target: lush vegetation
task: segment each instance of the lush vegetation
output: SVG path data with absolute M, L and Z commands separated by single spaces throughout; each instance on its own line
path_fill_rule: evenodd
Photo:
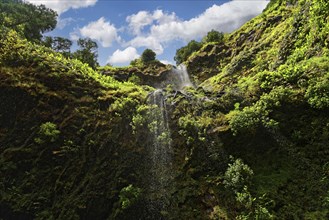
M 59 52 L 61 53 L 67 58 L 71 57 L 71 47 L 73 43 L 72 41 L 66 38 L 60 37 L 54 37 L 46 36 L 43 41 L 43 44 L 47 47 L 51 48 L 57 52 Z
M 29 40 L 34 41 L 40 41 L 43 33 L 53 30 L 56 26 L 57 22 L 57 14 L 52 10 L 47 8 L 43 5 L 37 6 L 24 2 L 21 0 L 2 0 L 0 4 L 0 12 L 1 10 L 0 20 L 1 28 L 12 29 L 16 31 L 24 37 Z
M 99 65 L 97 61 L 97 57 L 98 57 L 97 53 L 97 49 L 98 47 L 97 43 L 88 38 L 84 39 L 82 39 L 80 38 L 77 42 L 78 46 L 81 48 L 72 54 L 72 57 L 77 59 L 83 62 L 84 63 L 88 64 L 91 68 L 96 69 Z
M 200 49 L 204 44 L 209 43 L 222 43 L 224 38 L 224 34 L 215 30 L 211 30 L 211 31 L 207 33 L 207 35 L 203 38 L 201 42 L 195 41 L 196 40 L 191 40 L 187 45 L 177 50 L 174 58 L 176 62 L 177 66 L 178 65 L 188 60 L 188 59 L 192 54 Z
M 39 40 L 40 36 L 34 39 L 25 36 L 23 28 L 10 27 L 7 22 L 15 18 L 14 14 L 1 14 L 0 75 L 0 218 L 7 219 L 246 219 L 329 219 L 329 116 L 329 42 L 328 33 L 329 3 L 324 0 L 273 0 L 262 14 L 250 21 L 235 32 L 227 35 L 211 30 L 199 44 L 196 40 L 179 50 L 175 58 L 178 63 L 185 62 L 197 88 L 188 88 L 183 92 L 174 90 L 171 84 L 162 90 L 165 115 L 170 131 L 159 137 L 159 143 L 170 141 L 172 150 L 171 173 L 173 182 L 165 186 L 168 197 L 162 199 L 162 190 L 149 195 L 148 190 L 150 172 L 147 168 L 152 163 L 149 152 L 153 140 L 150 132 L 156 133 L 156 114 L 163 114 L 156 105 L 149 105 L 150 94 L 168 75 L 171 67 L 158 62 L 153 51 L 144 51 L 142 58 L 135 60 L 127 67 L 96 67 L 96 45 L 87 40 L 81 40 L 81 47 L 76 56 L 71 54 L 69 41 L 59 38 Z M 25 7 L 21 1 L 2 1 L 0 7 L 6 7 Z M 85 52 L 95 56 L 79 56 Z
M 187 46 L 181 48 L 176 51 L 176 54 L 174 58 L 177 64 L 183 63 L 183 62 L 187 60 L 190 55 L 194 52 L 198 51 L 202 46 L 202 44 L 201 43 L 194 40 L 191 40 L 187 45 Z

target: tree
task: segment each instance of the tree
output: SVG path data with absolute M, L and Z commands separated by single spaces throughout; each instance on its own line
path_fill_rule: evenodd
M 141 56 L 141 59 L 143 63 L 148 63 L 152 61 L 155 61 L 156 59 L 156 54 L 153 50 L 149 49 L 145 49 Z
M 43 44 L 46 46 L 51 48 L 58 52 L 62 53 L 65 57 L 71 57 L 71 54 L 70 49 L 72 45 L 72 41 L 66 38 L 60 37 L 54 37 L 46 36 L 43 40 Z
M 203 43 L 214 42 L 220 43 L 222 42 L 224 38 L 224 34 L 221 32 L 219 32 L 215 30 L 211 30 L 211 31 L 207 33 L 207 34 L 202 40 Z
M 176 54 L 174 58 L 176 62 L 177 65 L 187 60 L 190 55 L 194 52 L 198 51 L 202 46 L 202 43 L 198 42 L 194 40 L 191 40 L 187 45 L 187 46 L 181 48 L 177 50 L 176 49 Z
M 60 37 L 54 37 L 53 49 L 58 52 L 60 52 L 64 54 L 65 56 L 65 54 L 69 54 L 70 53 L 70 49 L 72 45 L 72 41 L 66 38 Z
M 50 36 L 45 36 L 42 40 L 43 45 L 50 48 L 54 48 L 51 46 L 53 45 L 53 41 L 54 41 L 52 37 Z
M 99 65 L 97 61 L 98 54 L 97 53 L 98 46 L 96 42 L 92 41 L 90 38 L 86 38 L 84 39 L 80 38 L 77 42 L 77 43 L 80 48 L 80 49 L 73 53 L 73 58 L 75 58 L 83 62 L 88 64 L 91 68 L 96 69 Z
M 54 11 L 42 5 L 37 6 L 20 0 L 1 0 L 0 5 L 0 26 L 6 28 L 13 29 L 27 39 L 36 42 L 40 42 L 43 33 L 53 30 L 56 26 L 57 22 L 57 13 Z

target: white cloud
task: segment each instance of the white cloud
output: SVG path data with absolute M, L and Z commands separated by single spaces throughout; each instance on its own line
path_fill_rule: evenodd
M 175 65 L 174 62 L 167 60 L 160 60 L 160 62 L 167 65 L 167 64 L 174 65 Z
M 176 13 L 167 14 L 162 12 L 164 11 L 161 10 L 156 10 L 152 13 L 147 11 L 140 11 L 136 14 L 131 15 L 126 18 L 126 20 L 129 24 L 130 31 L 131 29 L 133 33 L 133 34 L 138 35 L 140 34 L 144 27 L 152 24 L 155 22 L 159 24 L 167 23 L 173 21 L 178 20 L 178 19 L 175 14 Z
M 158 24 L 162 24 L 171 22 L 175 21 L 179 21 L 179 19 L 174 12 L 170 14 L 166 13 L 162 13 L 164 12 L 161 10 L 155 10 L 153 13 L 153 18 Z
M 79 29 L 75 28 L 74 31 L 70 32 L 69 35 L 71 40 L 76 41 L 80 38 Z
M 152 16 L 149 12 L 145 11 L 140 11 L 138 13 L 127 17 L 126 20 L 129 24 L 129 28 L 133 31 L 134 34 L 140 34 L 143 27 L 148 25 L 152 24 L 153 20 Z
M 116 50 L 109 58 L 107 63 L 114 64 L 126 63 L 139 57 L 138 53 L 137 52 L 136 48 L 132 47 L 129 47 L 124 50 Z
M 63 29 L 67 26 L 77 21 L 76 19 L 75 21 L 75 19 L 71 17 L 63 18 L 58 17 L 57 22 L 57 28 L 61 30 L 62 29 Z
M 29 2 L 38 5 L 43 4 L 49 8 L 53 9 L 54 10 L 59 14 L 60 14 L 70 9 L 71 8 L 75 9 L 92 6 L 98 1 L 96 0 L 73 0 L 69 1 L 57 0 L 26 0 Z
M 150 35 L 150 36 L 143 37 L 145 36 L 140 36 L 136 37 L 126 44 L 136 47 L 146 47 L 153 50 L 156 54 L 162 54 L 164 50 L 163 46 L 161 44 L 157 39 Z
M 110 47 L 114 41 L 120 41 L 120 38 L 117 33 L 117 30 L 114 25 L 109 22 L 105 21 L 105 17 L 101 17 L 99 20 L 92 22 L 80 29 L 79 30 L 80 34 L 84 37 L 88 37 L 94 40 L 96 40 L 100 42 L 103 47 Z M 71 33 L 71 38 L 76 36 L 75 35 L 74 33 L 75 32 Z
M 221 5 L 214 5 L 206 10 L 200 15 L 189 20 L 180 21 L 174 13 L 171 14 L 165 13 L 161 10 L 157 10 L 152 13 L 150 12 L 143 11 L 128 17 L 127 18 L 130 27 L 134 30 L 135 38 L 126 44 L 136 47 L 147 47 L 153 50 L 158 54 L 162 53 L 164 44 L 174 40 L 179 40 L 188 41 L 200 38 L 206 35 L 212 29 L 223 32 L 230 32 L 238 28 L 248 20 L 261 13 L 268 3 L 270 1 L 264 0 L 255 1 L 249 0 L 240 1 L 235 0 Z M 142 29 L 149 25 L 149 31 L 143 33 Z M 137 18 L 145 22 L 138 23 Z
M 207 34 L 207 32 L 213 29 L 224 32 L 230 32 L 236 29 L 246 22 L 246 21 L 260 13 L 264 9 L 268 2 L 266 1 L 232 1 L 225 4 L 219 6 L 215 4 L 200 15 L 196 17 L 186 21 L 173 21 L 157 25 L 153 25 L 151 28 L 150 34 L 161 41 L 164 42 L 176 39 L 180 39 L 186 41 L 202 37 Z

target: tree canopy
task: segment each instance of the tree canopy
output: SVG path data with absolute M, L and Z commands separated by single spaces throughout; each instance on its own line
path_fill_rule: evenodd
M 53 49 L 58 52 L 62 53 L 65 57 L 70 57 L 71 55 L 70 49 L 72 45 L 72 41 L 66 38 L 60 37 L 54 37 L 46 36 L 43 40 L 44 45 Z
M 199 50 L 204 45 L 202 44 L 214 42 L 215 43 L 219 43 L 223 42 L 224 38 L 224 34 L 215 30 L 212 30 L 208 32 L 206 36 L 203 37 L 201 42 L 195 41 L 196 40 L 191 40 L 187 45 L 181 48 L 176 50 L 176 54 L 174 58 L 174 61 L 175 59 L 177 65 L 178 65 L 187 60 L 192 54 L 193 53 Z
M 219 43 L 223 41 L 224 37 L 224 34 L 221 32 L 219 32 L 215 30 L 211 30 L 211 31 L 207 33 L 207 34 L 202 40 L 202 42 L 206 43 L 213 42 Z
M 174 59 L 178 65 L 179 64 L 187 60 L 190 55 L 194 52 L 199 50 L 202 46 L 202 43 L 198 42 L 194 40 L 191 40 L 187 45 L 187 46 L 181 48 L 177 50 L 176 49 L 176 54 L 174 58 Z
M 156 54 L 153 50 L 149 49 L 145 49 L 141 56 L 141 59 L 143 63 L 147 63 L 155 60 L 156 58 Z
M 98 62 L 97 61 L 98 54 L 97 51 L 98 47 L 97 43 L 92 40 L 89 38 L 83 38 L 85 39 L 80 38 L 77 42 L 77 43 L 80 48 L 75 52 L 74 52 L 72 56 L 77 59 L 87 64 L 94 69 L 99 66 Z
M 57 13 L 54 11 L 42 5 L 37 6 L 20 0 L 1 0 L 0 5 L 0 26 L 6 28 L 13 29 L 19 33 L 27 39 L 31 41 L 40 41 L 43 33 L 53 30 L 56 26 L 57 22 Z

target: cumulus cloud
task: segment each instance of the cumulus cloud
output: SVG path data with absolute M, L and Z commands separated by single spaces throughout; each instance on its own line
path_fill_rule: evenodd
M 134 34 L 140 34 L 143 27 L 151 24 L 153 21 L 152 15 L 149 12 L 145 11 L 139 11 L 138 13 L 127 17 L 126 20 L 129 24 L 130 29 L 132 30 Z
M 120 37 L 118 35 L 117 30 L 114 25 L 109 22 L 108 23 L 103 16 L 99 20 L 92 22 L 78 30 L 83 37 L 88 37 L 94 40 L 96 40 L 100 42 L 103 47 L 110 47 L 114 41 L 120 41 Z M 76 33 L 72 32 L 74 33 L 71 33 L 71 37 L 75 38 L 76 37 Z
M 76 9 L 86 7 L 93 6 L 98 1 L 96 0 L 74 0 L 70 1 L 56 0 L 26 0 L 29 2 L 33 4 L 39 5 L 42 4 L 54 10 L 59 14 L 60 14 L 72 8 L 72 9 Z
M 138 53 L 135 47 L 129 47 L 123 50 L 117 50 L 109 57 L 108 62 L 108 63 L 113 64 L 119 64 L 126 63 L 139 57 Z
M 270 1 L 264 0 L 255 1 L 249 0 L 239 1 L 235 0 L 221 5 L 214 5 L 206 10 L 201 14 L 189 20 L 182 21 L 174 14 L 165 13 L 161 10 L 157 10 L 152 13 L 144 11 L 127 17 L 127 21 L 129 22 L 129 26 L 134 30 L 135 37 L 126 44 L 136 47 L 148 47 L 153 50 L 158 54 L 163 53 L 163 45 L 168 42 L 175 40 L 189 41 L 193 39 L 197 39 L 203 37 L 212 29 L 224 32 L 230 32 L 238 28 L 247 21 L 253 17 L 261 13 L 268 3 Z M 143 33 L 142 29 L 149 24 L 149 31 Z M 141 20 L 144 22 L 138 23 L 137 21 Z
M 151 35 L 149 36 L 138 36 L 133 39 L 129 42 L 126 44 L 136 47 L 146 47 L 151 49 L 157 54 L 162 54 L 164 50 L 163 46 L 162 46 L 160 41 L 158 39 L 154 38 L 155 37 Z
M 176 13 L 167 14 L 162 12 L 164 11 L 160 10 L 156 10 L 152 13 L 147 11 L 140 11 L 136 14 L 131 15 L 126 18 L 126 20 L 129 24 L 129 27 L 132 32 L 136 35 L 141 34 L 142 29 L 146 26 L 153 24 L 155 22 L 159 24 L 167 23 L 178 19 L 175 14 Z
M 168 41 L 177 38 L 187 41 L 204 36 L 209 31 L 213 29 L 224 32 L 230 32 L 238 28 L 248 20 L 257 15 L 264 9 L 268 2 L 269 1 L 250 1 L 247 0 L 243 1 L 232 1 L 222 5 L 214 5 L 198 16 L 189 20 L 181 22 L 172 22 L 166 23 L 162 25 L 157 25 L 153 26 L 151 30 L 151 34 L 157 37 L 161 37 L 161 41 Z M 165 34 L 169 30 L 170 34 Z

